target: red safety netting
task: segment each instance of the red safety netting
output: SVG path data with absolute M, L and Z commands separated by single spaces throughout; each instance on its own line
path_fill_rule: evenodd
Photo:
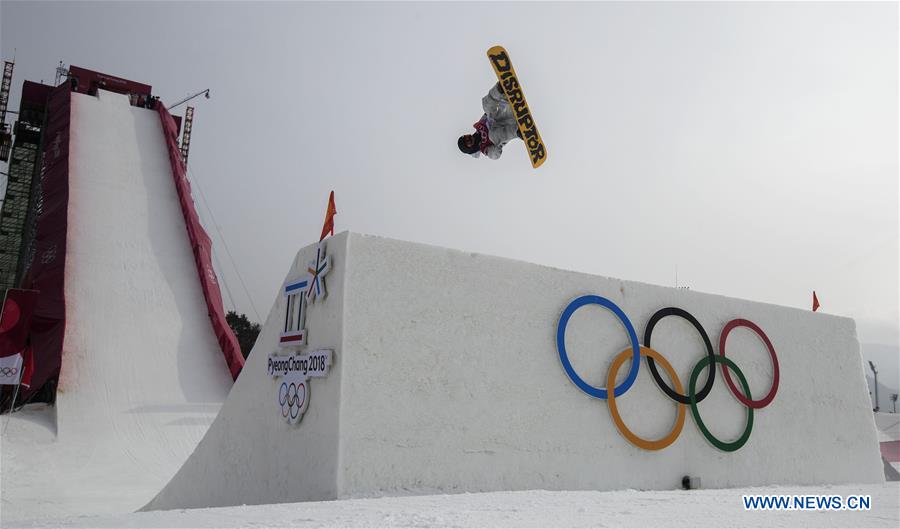
M 211 241 L 201 224 L 193 203 L 190 186 L 177 142 L 178 128 L 173 118 L 164 106 L 157 102 L 156 108 L 160 116 L 174 180 L 186 225 L 209 315 L 215 333 L 233 378 L 236 380 L 244 364 L 244 359 L 237 339 L 226 321 L 221 293 L 211 259 Z
M 67 222 L 69 189 L 69 162 L 71 91 L 69 84 L 65 83 L 51 90 L 47 102 L 47 122 L 43 138 L 43 165 L 41 187 L 41 213 L 37 220 L 33 261 L 23 281 L 22 287 L 39 291 L 31 323 L 29 338 L 34 356 L 34 370 L 30 388 L 22 388 L 17 402 L 27 402 L 38 392 L 45 391 L 48 400 L 53 401 L 60 371 L 66 320 L 65 305 L 65 274 Z

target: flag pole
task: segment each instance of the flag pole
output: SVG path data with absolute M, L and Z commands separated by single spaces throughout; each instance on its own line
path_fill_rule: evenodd
M 3 312 L 5 309 L 5 305 L 7 300 L 8 292 L 7 288 L 4 292 L 2 305 L 0 305 L 0 317 L 2 317 Z M 19 384 L 17 384 L 12 397 L 11 407 L 9 413 L 11 415 L 17 396 Z M 8 426 L 11 417 L 7 417 L 7 419 L 4 425 L 2 432 L 0 432 L 0 435 L 5 434 L 6 429 Z M 24 367 L 24 361 L 23 366 L 20 370 L 20 374 L 19 383 L 21 383 L 22 371 Z
M 5 435 L 6 430 L 10 422 L 19 389 L 24 371 L 24 357 L 23 359 L 22 366 L 20 369 L 20 375 L 19 380 L 15 387 L 8 416 L 4 425 L 1 435 Z

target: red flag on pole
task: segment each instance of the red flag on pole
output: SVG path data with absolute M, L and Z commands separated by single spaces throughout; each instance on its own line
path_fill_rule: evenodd
M 818 309 L 820 305 L 816 295 L 815 291 L 813 291 L 813 301 L 812 310 L 814 313 Z
M 334 191 L 331 191 L 324 224 L 320 238 L 321 242 L 329 232 L 332 236 L 334 233 L 334 216 L 337 212 L 336 211 L 334 197 Z
M 8 289 L 0 318 L 0 357 L 10 356 L 20 353 L 25 347 L 29 332 L 32 317 L 37 300 L 38 290 Z

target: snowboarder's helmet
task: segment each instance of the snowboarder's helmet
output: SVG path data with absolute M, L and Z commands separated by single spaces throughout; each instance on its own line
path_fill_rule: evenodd
M 466 154 L 473 154 L 479 150 L 479 139 L 481 138 L 476 138 L 475 135 L 469 134 L 465 134 L 460 136 L 458 140 L 458 147 L 460 151 Z

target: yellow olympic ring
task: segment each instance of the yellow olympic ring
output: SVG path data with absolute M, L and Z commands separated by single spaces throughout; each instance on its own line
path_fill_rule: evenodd
M 684 425 L 686 413 L 686 405 L 677 402 L 677 418 L 673 429 L 663 438 L 656 440 L 646 440 L 639 437 L 627 428 L 618 412 L 613 391 L 608 391 L 607 402 L 610 414 L 619 432 L 633 444 L 646 450 L 660 450 L 672 444 L 679 436 Z M 640 346 L 640 356 L 652 358 L 661 365 L 668 374 L 679 394 L 683 394 L 683 388 L 675 370 L 667 360 L 658 352 L 647 347 Z M 609 369 L 607 379 L 607 388 L 614 388 L 617 374 L 619 369 L 626 359 L 633 358 L 633 349 L 629 347 L 619 353 L 613 361 Z

